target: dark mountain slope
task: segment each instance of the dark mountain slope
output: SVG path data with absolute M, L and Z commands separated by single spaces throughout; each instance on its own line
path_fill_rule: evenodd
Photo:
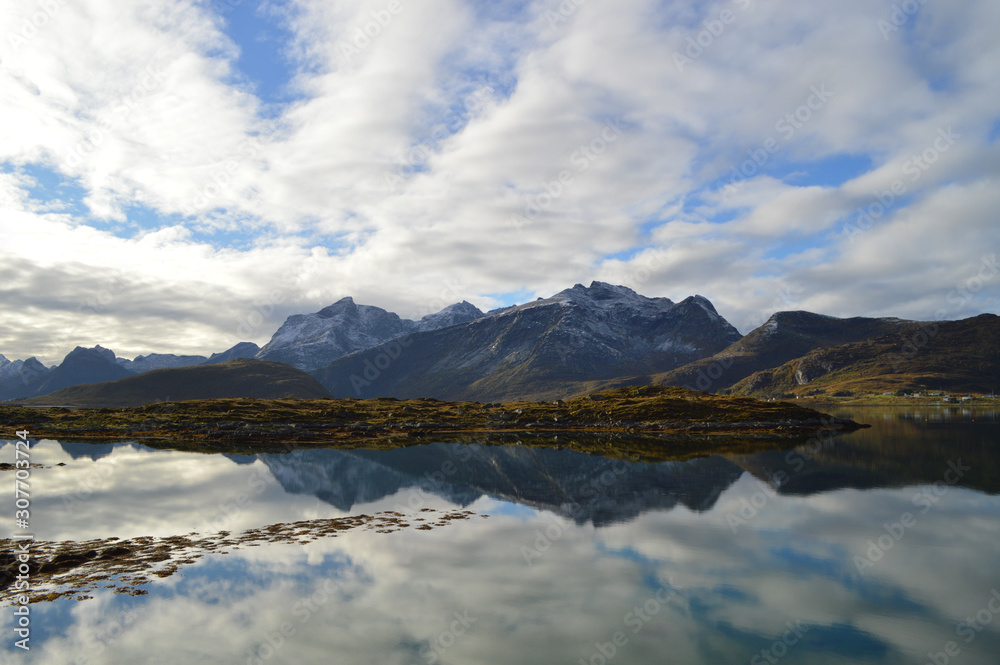
M 329 397 L 329 393 L 316 381 L 303 372 L 285 364 L 247 359 L 237 359 L 227 363 L 157 370 L 111 382 L 66 388 L 45 396 L 23 401 L 31 405 L 57 405 L 102 408 L 137 406 L 164 401 L 177 401 L 225 398 L 251 398 L 270 399 L 289 398 L 312 399 Z

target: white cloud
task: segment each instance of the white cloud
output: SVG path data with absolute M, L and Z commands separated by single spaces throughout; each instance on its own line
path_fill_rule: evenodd
M 256 332 L 262 342 L 288 312 L 316 310 L 343 294 L 414 316 L 445 293 L 490 307 L 498 294 L 524 291 L 545 295 L 590 278 L 630 281 L 649 295 L 706 295 L 744 332 L 785 292 L 798 292 L 796 305 L 836 315 L 935 316 L 939 293 L 997 243 L 988 213 L 999 165 L 994 144 L 998 9 L 984 0 L 952 6 L 929 2 L 897 32 L 881 33 L 892 6 L 865 2 L 671 4 L 640 0 L 610 4 L 543 1 L 486 9 L 458 0 L 405 4 L 387 20 L 388 1 L 301 2 L 268 6 L 263 13 L 287 30 L 295 96 L 271 122 L 239 67 L 240 48 L 207 3 L 165 0 L 131 8 L 96 0 L 56 4 L 42 26 L 31 3 L 0 8 L 0 25 L 13 26 L 0 42 L 0 152 L 3 249 L 22 260 L 3 304 L 0 346 L 8 357 L 38 355 L 54 363 L 76 344 L 119 344 L 122 353 L 217 351 L 234 343 L 236 323 L 278 288 L 283 297 Z M 85 335 L 57 342 L 101 278 L 117 270 L 144 289 L 91 318 Z M 83 192 L 76 205 L 29 201 L 27 167 L 59 171 Z M 841 227 L 901 177 L 907 193 L 856 243 L 844 242 Z M 845 155 L 870 158 L 873 168 L 819 185 L 785 174 L 824 169 L 815 161 Z M 932 147 L 939 130 L 950 126 L 961 138 L 915 181 L 908 180 L 906 164 Z M 722 188 L 735 169 L 765 146 L 773 148 L 762 173 L 745 171 L 734 192 Z M 1000 285 L 990 285 L 955 317 L 1000 307 Z M 679 67 L 673 54 L 689 54 L 689 38 L 703 42 L 701 54 Z M 732 19 L 718 36 L 702 32 L 726 10 Z M 136 206 L 162 216 L 160 231 L 135 214 Z M 57 296 L 31 290 L 58 281 Z M 820 103 L 816 88 L 832 93 Z

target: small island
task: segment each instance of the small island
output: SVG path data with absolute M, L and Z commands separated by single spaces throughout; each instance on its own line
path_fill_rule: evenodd
M 716 452 L 741 452 L 823 434 L 849 432 L 864 426 L 853 421 L 834 418 L 809 408 L 785 402 L 768 402 L 746 397 L 717 395 L 664 386 L 632 386 L 556 401 L 522 401 L 499 403 L 453 402 L 430 399 L 259 399 L 241 398 L 166 402 L 128 408 L 0 407 L 0 422 L 10 428 L 30 430 L 32 437 L 90 441 L 134 440 L 148 445 L 206 452 L 278 452 L 299 448 L 397 448 L 429 441 L 470 441 L 568 447 L 595 454 L 645 460 L 675 459 Z

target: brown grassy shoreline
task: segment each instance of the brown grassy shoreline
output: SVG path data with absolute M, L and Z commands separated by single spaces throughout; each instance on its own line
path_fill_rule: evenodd
M 807 437 L 817 432 L 847 432 L 862 427 L 853 421 L 835 419 L 809 408 L 784 402 L 764 402 L 744 397 L 726 397 L 669 387 L 649 386 L 621 388 L 563 401 L 484 404 L 473 402 L 447 402 L 430 399 L 345 399 L 293 400 L 226 399 L 162 403 L 118 409 L 29 408 L 17 406 L 0 406 L 0 425 L 12 431 L 26 428 L 34 438 L 87 441 L 130 440 L 165 447 L 211 452 L 262 451 L 312 447 L 391 448 L 413 445 L 433 436 L 435 440 L 489 439 L 521 443 L 526 439 L 541 441 L 535 445 L 566 446 L 608 454 L 610 443 L 638 437 L 643 458 L 678 448 L 734 448 L 732 440 L 783 440 Z

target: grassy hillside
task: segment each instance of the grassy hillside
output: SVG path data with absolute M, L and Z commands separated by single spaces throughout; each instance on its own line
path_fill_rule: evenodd
M 756 372 L 773 368 L 803 356 L 816 349 L 858 341 L 880 335 L 894 334 L 921 327 L 919 323 L 889 318 L 882 319 L 858 317 L 843 319 L 801 311 L 777 312 L 764 324 L 718 353 L 667 372 L 592 383 L 580 389 L 604 389 L 627 385 L 662 385 L 683 386 L 699 390 L 718 392 L 730 387 Z
M 109 382 L 68 387 L 44 396 L 21 401 L 21 403 L 36 406 L 63 406 L 103 408 L 140 406 L 157 402 L 227 398 L 255 398 L 266 399 L 289 398 L 315 399 L 329 397 L 329 393 L 314 379 L 302 371 L 282 363 L 245 359 L 238 359 L 218 364 L 157 370 Z
M 816 350 L 772 369 L 757 372 L 734 385 L 727 393 L 760 397 L 784 396 L 791 394 L 827 393 L 874 394 L 907 390 L 987 393 L 1000 389 L 1000 316 L 985 314 L 974 318 L 958 321 L 922 324 L 903 335 L 884 335 L 862 341 Z

